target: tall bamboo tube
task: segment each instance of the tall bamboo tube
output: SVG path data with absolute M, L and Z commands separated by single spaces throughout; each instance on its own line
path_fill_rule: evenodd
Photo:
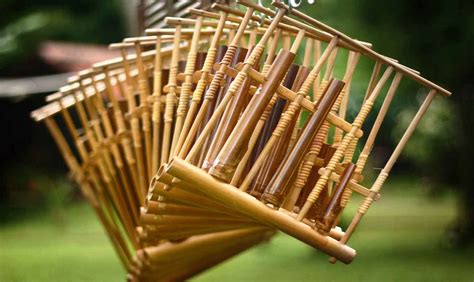
M 226 142 L 218 155 L 209 172 L 212 175 L 227 182 L 230 181 L 240 160 L 245 152 L 243 149 L 246 145 L 253 129 L 266 107 L 272 97 L 277 86 L 283 78 L 292 62 L 295 55 L 282 49 L 272 65 L 268 78 L 267 83 L 263 84 L 260 93 L 254 95 L 246 109 L 240 118 Z
M 178 156 L 183 157 L 189 155 L 188 160 L 193 159 L 197 152 L 190 155 L 188 153 L 191 148 L 193 142 L 197 135 L 198 130 L 202 123 L 205 117 L 205 115 L 211 103 L 215 102 L 216 95 L 225 76 L 225 70 L 231 63 L 236 53 L 240 39 L 243 35 L 246 29 L 254 9 L 248 9 L 243 18 L 235 35 L 229 45 L 224 56 L 219 65 L 219 69 L 215 73 L 207 91 L 206 91 L 204 100 L 202 105 L 198 112 L 194 122 L 188 133 Z M 207 126 L 210 122 L 209 119 L 204 130 L 205 134 L 204 136 L 202 131 L 194 145 L 198 144 L 198 147 L 202 146 L 207 136 L 209 135 L 212 128 L 211 126 Z
M 311 207 L 312 206 L 327 183 L 330 175 L 334 170 L 337 164 L 341 161 L 344 156 L 344 153 L 351 141 L 355 138 L 355 131 L 361 128 L 372 108 L 374 103 L 386 81 L 387 81 L 393 70 L 393 67 L 388 67 L 382 77 L 377 84 L 369 98 L 364 102 L 360 111 L 354 120 L 351 131 L 345 135 L 341 143 L 334 154 L 326 168 L 325 174 L 321 175 L 312 191 L 308 197 L 302 209 L 298 215 L 297 220 L 302 220 Z
M 312 84 L 318 75 L 322 67 L 335 47 L 338 40 L 336 36 L 327 47 L 317 64 L 313 68 L 300 89 L 298 90 L 296 98 L 292 101 L 287 109 L 283 114 L 272 135 L 257 159 L 240 186 L 240 190 L 247 191 L 252 181 L 269 152 L 285 130 L 288 125 L 292 120 L 296 113 L 301 107 L 301 102 L 307 94 Z
M 205 128 L 196 141 L 186 158 L 188 160 L 193 159 L 201 148 L 203 143 L 208 136 L 213 126 L 214 126 L 230 100 L 235 94 L 241 86 L 251 67 L 260 57 L 264 51 L 265 45 L 276 28 L 279 21 L 284 16 L 284 10 L 281 10 L 275 17 L 273 23 L 268 28 L 258 43 L 252 51 L 250 56 L 244 63 L 243 68 L 239 72 L 230 85 L 223 99 L 214 112 L 213 116 L 207 123 Z M 225 65 L 221 64 L 220 67 L 223 73 L 225 70 Z M 212 82 L 208 91 L 209 92 L 213 87 Z M 218 70 L 214 78 L 216 78 L 219 72 Z M 249 9 L 248 11 L 253 11 L 253 9 Z M 217 85 L 213 86 L 217 88 Z
M 333 105 L 336 101 L 345 84 L 343 81 L 336 80 L 332 80 L 329 84 L 322 98 L 318 104 L 318 108 L 308 121 L 300 137 L 290 153 L 280 167 L 262 196 L 263 201 L 268 205 L 279 207 L 283 199 L 288 191 L 291 184 L 290 181 L 293 180 L 296 175 L 297 170 L 306 152 L 309 148 L 314 137 L 321 127 Z
M 191 103 L 189 110 L 187 114 L 176 146 L 176 152 L 179 153 L 180 152 L 187 135 L 191 127 L 193 120 L 195 117 L 202 99 L 202 94 L 204 93 L 205 89 L 208 84 L 208 78 L 212 70 L 212 66 L 216 59 L 218 48 L 218 43 L 221 38 L 223 29 L 227 18 L 227 13 L 221 12 L 219 17 L 218 26 L 209 46 L 203 68 L 201 70 L 201 75 L 192 96 Z

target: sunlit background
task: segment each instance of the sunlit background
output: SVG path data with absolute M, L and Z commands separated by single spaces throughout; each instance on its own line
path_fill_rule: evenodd
M 310 6 L 305 0 L 298 9 L 360 40 L 372 42 L 375 50 L 420 71 L 423 76 L 440 84 L 454 93 L 449 99 L 437 98 L 404 152 L 382 193 L 382 199 L 374 205 L 351 242 L 351 246 L 358 250 L 358 256 L 351 265 L 330 265 L 325 255 L 285 235 L 279 235 L 269 242 L 248 251 L 196 277 L 196 281 L 472 281 L 474 277 L 474 161 L 474 97 L 473 93 L 474 63 L 474 1 L 368 0 L 317 0 Z M 29 119 L 29 112 L 43 105 L 45 96 L 64 83 L 67 76 L 96 62 L 118 56 L 107 49 L 107 44 L 121 41 L 124 37 L 137 34 L 136 1 L 50 0 L 23 1 L 1 0 L 0 5 L 0 159 L 0 281 L 123 281 L 125 273 L 94 214 L 67 176 L 67 169 L 46 129 Z M 415 99 L 397 99 L 390 111 L 374 152 L 375 158 L 367 171 L 369 176 L 378 172 L 416 110 Z M 408 83 L 401 88 L 404 95 L 422 96 L 418 88 Z M 353 88 L 362 93 L 367 77 L 356 77 Z M 370 74 L 372 65 L 361 63 L 362 73 Z

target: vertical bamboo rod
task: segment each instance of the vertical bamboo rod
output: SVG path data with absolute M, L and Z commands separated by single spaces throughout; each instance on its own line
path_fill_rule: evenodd
M 153 174 L 157 172 L 159 167 L 160 161 L 160 148 L 161 142 L 160 138 L 161 132 L 161 104 L 162 86 L 162 68 L 161 43 L 161 36 L 157 34 L 156 38 L 155 49 L 156 51 L 154 64 L 153 87 L 153 92 L 152 96 L 153 100 L 152 105 L 153 105 L 152 112 L 152 122 L 153 126 L 152 131 L 153 131 L 152 142 L 152 154 L 151 158 L 152 164 L 152 170 Z
M 150 108 L 147 99 L 150 94 L 147 72 L 142 58 L 142 48 L 139 41 L 135 41 L 136 61 L 136 67 L 138 71 L 138 87 L 140 95 L 140 104 L 142 124 L 142 130 L 144 134 L 145 146 L 145 157 L 146 167 L 145 174 L 147 182 L 151 179 L 152 175 L 151 166 L 152 145 L 151 126 L 151 119 Z M 158 55 L 160 50 L 157 50 Z M 179 45 L 175 48 L 179 48 Z
M 173 48 L 170 65 L 170 70 L 168 82 L 168 92 L 166 96 L 166 100 L 164 118 L 164 126 L 162 146 L 161 159 L 161 163 L 165 163 L 168 162 L 170 155 L 171 142 L 172 130 L 172 125 L 174 117 L 174 108 L 176 101 L 177 78 L 178 70 L 178 63 L 180 52 L 179 46 L 181 39 L 181 25 L 176 25 L 176 30 L 174 39 L 173 44 Z
M 202 16 L 198 16 L 195 24 L 194 31 L 191 42 L 186 62 L 186 66 L 184 74 L 185 79 L 181 86 L 180 96 L 178 102 L 177 110 L 176 119 L 170 151 L 170 159 L 176 155 L 175 149 L 177 145 L 178 141 L 186 116 L 188 108 L 189 98 L 192 91 L 192 77 L 195 70 L 197 52 L 201 29 L 203 20 Z
M 137 166 L 140 190 L 143 191 L 139 195 L 140 203 L 144 203 L 147 189 L 146 164 L 142 144 L 142 136 L 140 128 L 140 122 L 139 117 L 137 111 L 137 107 L 135 97 L 134 81 L 130 75 L 131 71 L 129 63 L 127 58 L 127 54 L 124 48 L 120 48 L 123 62 L 124 71 L 127 83 L 127 101 L 130 117 L 130 124 L 132 135 L 133 146 L 136 158 L 137 158 Z M 157 49 L 157 54 L 159 51 Z

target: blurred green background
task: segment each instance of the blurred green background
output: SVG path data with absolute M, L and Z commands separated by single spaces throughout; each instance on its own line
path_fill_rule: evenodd
M 376 203 L 349 245 L 358 250 L 358 258 L 349 266 L 328 264 L 324 255 L 284 235 L 279 235 L 272 241 L 244 253 L 196 277 L 197 281 L 311 281 L 319 280 L 338 281 L 474 281 L 474 247 L 474 186 L 473 137 L 474 114 L 473 75 L 474 57 L 471 50 L 474 38 L 474 1 L 436 1 L 317 0 L 310 6 L 305 1 L 299 9 L 331 25 L 355 38 L 373 43 L 374 49 L 420 71 L 427 78 L 439 83 L 454 93 L 450 99 L 437 98 L 406 149 L 384 189 L 382 201 Z M 66 178 L 65 166 L 45 128 L 29 120 L 29 112 L 44 104 L 45 94 L 18 98 L 0 98 L 0 129 L 3 135 L 0 139 L 0 281 L 115 281 L 124 279 L 124 273 L 97 220 L 76 189 Z M 0 78 L 32 76 L 56 73 L 58 69 L 44 61 L 37 52 L 43 42 L 52 40 L 82 43 L 104 44 L 121 41 L 129 29 L 124 11 L 135 7 L 127 1 L 62 0 L 15 1 L 3 0 L 0 4 L 3 13 L 0 19 Z M 382 155 L 396 143 L 417 107 L 414 102 L 423 97 L 416 86 L 408 84 L 402 87 L 404 99 L 396 99 L 374 151 Z M 385 159 L 375 160 L 369 173 L 375 173 Z M 362 63 L 360 72 L 370 73 L 372 66 Z M 362 92 L 365 77 L 353 85 Z

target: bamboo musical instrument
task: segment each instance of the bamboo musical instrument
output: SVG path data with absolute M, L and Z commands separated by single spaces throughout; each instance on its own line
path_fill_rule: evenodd
M 370 43 L 357 40 L 278 1 L 272 4 L 276 10 L 245 0 L 238 0 L 243 11 L 219 4 L 212 5 L 213 11 L 190 9 L 194 19 L 171 17 L 166 18 L 167 28 L 147 29 L 147 36 L 125 38 L 121 43 L 111 43 L 110 48 L 120 50 L 121 57 L 97 63 L 69 79 L 68 84 L 47 98 L 47 105 L 32 112 L 32 118 L 46 125 L 82 194 L 93 208 L 131 281 L 181 280 L 189 278 L 261 242 L 265 242 L 279 230 L 329 255 L 331 262 L 351 263 L 357 252 L 347 244 L 372 204 L 381 197 L 380 191 L 395 163 L 437 93 L 449 97 L 450 92 L 422 77 L 418 72 L 374 51 Z M 364 187 L 364 171 L 391 105 L 395 100 L 402 78 L 414 81 L 429 91 L 427 96 L 371 188 Z M 358 195 L 364 197 L 348 228 L 344 231 L 338 225 L 342 215 L 348 216 L 347 204 Z M 366 75 L 368 82 L 359 82 L 363 68 L 356 68 L 360 60 L 369 60 L 374 68 Z M 385 94 L 380 107 L 375 103 Z M 357 90 L 364 83 L 364 91 Z

